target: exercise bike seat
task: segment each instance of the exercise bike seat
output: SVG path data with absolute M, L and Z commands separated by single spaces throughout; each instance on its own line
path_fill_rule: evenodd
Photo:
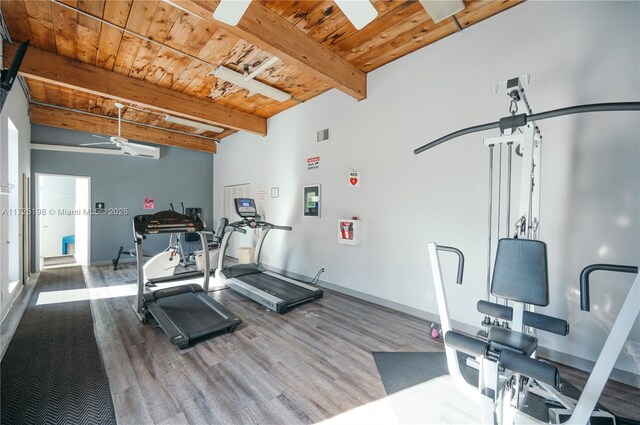
M 487 338 L 490 346 L 494 351 L 501 351 L 505 349 L 508 349 L 524 355 L 529 356 L 537 349 L 538 339 L 530 335 L 513 330 L 497 326 L 491 326 L 489 329 Z

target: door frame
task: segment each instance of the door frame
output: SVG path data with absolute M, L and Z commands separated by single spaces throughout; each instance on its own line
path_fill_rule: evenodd
M 223 216 L 228 218 L 230 222 L 233 222 L 240 218 L 235 211 L 235 206 L 232 199 L 231 199 L 229 204 L 227 204 L 227 190 L 233 190 L 236 188 L 243 187 L 243 196 L 250 196 L 251 190 L 251 183 L 240 183 L 236 184 L 227 185 L 223 187 Z M 239 233 L 230 238 L 228 248 L 226 251 L 226 256 L 236 259 L 238 258 L 238 248 L 244 245 L 248 245 L 249 241 L 253 242 L 253 234 L 248 232 L 243 235 Z
M 66 177 L 76 179 L 88 179 L 88 204 L 86 207 L 87 211 L 91 209 L 91 177 L 89 176 L 70 175 L 50 173 L 35 173 L 35 181 L 34 185 L 35 191 L 35 212 L 36 220 L 35 235 L 36 271 L 39 272 L 43 269 L 43 257 L 41 254 L 42 245 L 41 240 L 41 221 L 40 188 L 41 177 Z M 90 266 L 91 254 L 91 215 L 89 215 L 87 222 L 87 253 L 86 264 Z
M 31 274 L 31 214 L 23 214 L 22 231 L 22 247 L 23 255 L 22 284 L 26 285 Z M 26 173 L 22 173 L 22 185 L 23 189 L 22 192 L 23 196 L 22 201 L 22 205 L 23 211 L 31 211 L 31 177 Z

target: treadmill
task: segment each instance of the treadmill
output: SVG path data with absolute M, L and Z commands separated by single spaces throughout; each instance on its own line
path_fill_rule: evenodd
M 151 215 L 136 215 L 133 220 L 137 265 L 137 298 L 133 308 L 140 322 L 147 323 L 150 316 L 154 318 L 159 327 L 163 330 L 173 344 L 182 349 L 186 348 L 193 342 L 204 338 L 234 331 L 241 322 L 241 319 L 208 296 L 208 290 L 210 273 L 204 273 L 203 286 L 192 284 L 179 285 L 152 291 L 145 287 L 143 268 L 142 242 L 149 234 L 183 233 L 199 233 L 204 252 L 205 270 L 210 270 L 207 238 L 203 222 L 198 218 L 191 217 L 172 211 L 162 211 Z
M 260 265 L 260 255 L 264 240 L 271 229 L 292 231 L 291 226 L 280 226 L 257 220 L 257 210 L 254 200 L 249 198 L 236 198 L 234 202 L 236 211 L 242 220 L 230 224 L 221 243 L 221 249 L 216 276 L 233 290 L 280 314 L 286 313 L 289 309 L 300 304 L 323 298 L 323 291 L 317 287 L 269 271 Z M 240 264 L 229 267 L 224 267 L 225 253 L 230 239 L 234 232 L 246 233 L 246 228 L 254 229 L 258 228 L 262 230 L 256 245 L 253 264 Z

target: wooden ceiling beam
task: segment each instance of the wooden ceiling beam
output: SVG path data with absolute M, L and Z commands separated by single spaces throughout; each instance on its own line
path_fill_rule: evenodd
M 258 1 L 253 0 L 237 26 L 231 26 L 213 19 L 213 13 L 218 3 L 208 0 L 174 0 L 176 4 L 208 21 L 212 21 L 229 32 L 297 67 L 301 70 L 359 100 L 366 99 L 366 74 L 344 59 L 293 25 L 284 18 L 273 12 Z
M 193 120 L 235 130 L 239 130 L 266 136 L 267 130 L 266 119 L 208 101 L 195 98 L 186 94 L 100 68 L 33 47 L 29 47 L 20 68 L 19 74 L 29 78 L 117 100 L 121 102 L 135 104 Z M 10 64 L 16 51 L 16 46 L 4 42 L 5 65 Z
M 117 134 L 118 123 L 115 119 L 55 108 L 38 105 L 31 103 L 29 109 L 31 123 L 60 128 L 69 129 L 94 134 L 110 135 Z M 216 145 L 214 141 L 194 136 L 189 136 L 182 134 L 122 121 L 122 135 L 127 138 L 160 145 L 183 148 L 211 153 L 216 153 Z

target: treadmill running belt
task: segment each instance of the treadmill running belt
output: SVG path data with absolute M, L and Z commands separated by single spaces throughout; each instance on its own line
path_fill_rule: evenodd
M 169 297 L 157 299 L 156 303 L 175 323 L 178 327 L 188 334 L 190 339 L 196 339 L 229 328 L 229 320 L 222 316 L 217 314 L 213 314 L 211 307 L 197 295 L 193 293 L 184 293 Z
M 249 274 L 236 278 L 237 279 L 259 289 L 285 301 L 288 305 L 292 305 L 313 299 L 314 292 L 271 276 L 264 273 L 257 273 L 255 274 Z

